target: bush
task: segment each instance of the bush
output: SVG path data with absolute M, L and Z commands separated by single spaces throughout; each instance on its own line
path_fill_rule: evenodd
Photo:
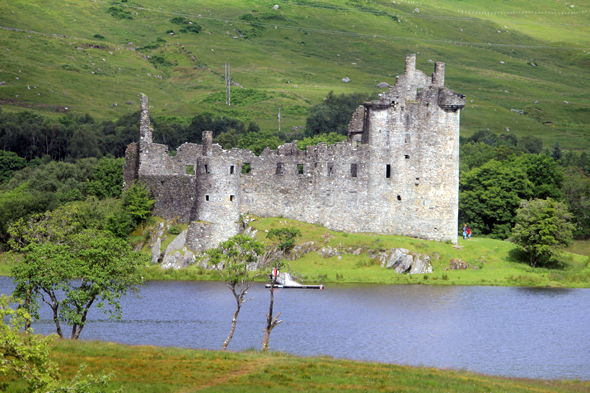
M 179 25 L 183 25 L 188 24 L 188 20 L 186 18 L 182 17 L 175 17 L 170 20 L 171 23 Z
M 104 39 L 105 37 L 103 35 L 99 34 L 95 34 L 93 37 L 97 39 Z
M 123 195 L 125 211 L 132 217 L 136 224 L 138 224 L 148 218 L 152 211 L 155 201 L 155 200 L 151 198 L 151 192 L 142 182 L 134 182 Z
M 172 235 L 179 235 L 182 231 L 182 230 L 181 226 L 177 225 L 173 225 L 175 226 L 172 226 L 168 229 L 168 233 Z
M 112 6 L 108 8 L 106 12 L 112 16 L 117 19 L 133 19 L 130 12 L 126 10 L 121 7 Z
M 200 25 L 194 24 L 193 25 L 189 25 L 184 28 L 189 32 L 198 33 L 201 31 L 202 31 L 202 27 Z

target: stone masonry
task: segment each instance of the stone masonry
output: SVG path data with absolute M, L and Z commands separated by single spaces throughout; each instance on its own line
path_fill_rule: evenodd
M 176 217 L 189 224 L 186 242 L 188 249 L 198 252 L 214 246 L 243 230 L 239 215 L 248 213 L 263 216 L 280 216 L 310 223 L 320 224 L 332 230 L 403 235 L 433 240 L 457 242 L 459 166 L 459 133 L 460 111 L 465 105 L 465 97 L 444 87 L 444 63 L 437 63 L 431 77 L 415 69 L 416 57 L 410 54 L 406 59 L 405 74 L 397 77 L 396 83 L 376 101 L 363 103 L 352 116 L 348 141 L 328 146 L 324 143 L 298 150 L 296 141 L 282 145 L 276 150 L 265 149 L 259 157 L 248 150 L 224 150 L 212 141 L 212 132 L 204 132 L 202 145 L 186 143 L 177 148 L 177 156 L 168 156 L 167 146 L 153 143 L 149 121 L 147 97 L 142 95 L 140 141 L 128 145 L 124 170 L 124 183 L 140 180 L 146 183 L 156 199 L 154 214 L 169 219 Z

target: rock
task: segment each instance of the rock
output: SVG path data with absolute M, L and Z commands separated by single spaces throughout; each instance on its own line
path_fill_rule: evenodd
M 5 84 L 4 80 L 3 82 L 0 82 L 0 85 L 4 85 Z
M 184 263 L 184 258 L 180 251 L 176 251 L 176 252 L 169 254 L 165 255 L 161 265 L 161 269 L 168 269 L 172 268 L 176 270 L 177 270 L 183 267 Z
M 414 262 L 409 273 L 410 274 L 425 274 L 434 272 L 430 263 L 430 256 L 427 254 L 419 254 L 414 257 Z
M 332 257 L 335 256 L 339 256 L 340 254 L 337 249 L 333 248 L 329 246 L 327 246 L 319 249 L 317 252 L 320 255 L 324 258 Z
M 194 263 L 196 259 L 195 255 L 190 251 L 186 251 L 184 255 L 184 265 L 187 266 L 194 264 Z
M 409 255 L 409 250 L 402 248 L 398 248 L 390 250 L 391 252 L 386 260 L 380 265 L 388 269 L 396 269 L 402 262 L 405 258 L 408 253 Z
M 274 10 L 278 10 L 279 9 L 279 5 L 275 5 L 272 7 Z
M 391 87 L 390 86 L 389 84 L 385 82 L 382 82 L 377 85 L 376 86 L 376 87 L 381 88 Z
M 363 248 L 359 248 L 355 250 L 353 250 L 351 254 L 354 255 L 358 256 L 359 255 L 363 252 Z
M 449 263 L 449 265 L 450 269 L 455 270 L 463 270 L 469 268 L 470 266 L 469 264 L 465 262 L 460 259 L 456 258 L 452 258 Z
M 341 80 L 345 83 L 348 83 L 350 80 L 350 78 L 346 77 Z
M 247 227 L 242 234 L 251 238 L 252 239 L 256 239 L 257 231 L 252 227 Z
M 128 105 L 132 105 L 133 103 L 133 101 L 127 101 L 126 104 Z
M 152 248 L 152 256 L 151 263 L 154 264 L 158 263 L 160 259 L 161 255 L 161 239 L 157 238 Z
M 458 250 L 462 250 L 463 248 L 463 246 L 458 245 L 454 245 L 451 247 Z
M 286 259 L 291 260 L 295 260 L 310 252 L 315 251 L 318 249 L 318 245 L 313 241 L 309 241 L 297 245 L 293 248 L 289 254 Z
M 400 274 L 404 273 L 410 269 L 412 265 L 414 260 L 412 255 L 405 255 L 402 259 L 393 270 L 397 273 Z
M 181 250 L 185 245 L 186 240 L 187 230 L 184 230 L 168 245 L 165 251 L 164 255 L 165 257 L 169 254 L 177 250 Z

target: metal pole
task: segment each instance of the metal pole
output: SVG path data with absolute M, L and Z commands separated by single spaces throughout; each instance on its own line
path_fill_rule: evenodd
M 229 96 L 228 105 L 232 106 L 231 105 L 231 65 L 232 64 L 228 63 L 228 88 Z
M 228 98 L 227 81 L 227 63 L 225 63 L 224 83 L 225 92 L 226 104 L 227 106 L 228 102 Z
M 279 112 L 278 116 L 279 126 L 279 133 L 281 130 L 281 107 L 279 104 Z

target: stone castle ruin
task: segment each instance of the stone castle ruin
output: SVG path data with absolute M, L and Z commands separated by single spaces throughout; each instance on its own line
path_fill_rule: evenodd
M 212 142 L 212 132 L 204 131 L 202 145 L 187 142 L 177 148 L 177 156 L 169 156 L 167 145 L 153 143 L 149 120 L 147 97 L 141 96 L 141 122 L 139 142 L 130 144 L 126 151 L 124 178 L 126 185 L 138 179 L 148 186 L 156 200 L 154 215 L 189 223 L 185 246 L 196 253 L 212 247 L 244 230 L 240 215 L 278 216 L 321 225 L 335 231 L 395 234 L 457 243 L 459 166 L 459 133 L 460 111 L 465 105 L 465 97 L 444 87 L 444 63 L 436 63 L 432 77 L 415 68 L 416 55 L 408 55 L 406 59 L 405 74 L 397 77 L 396 83 L 376 101 L 366 102 L 355 111 L 349 126 L 348 141 L 328 146 L 324 143 L 298 150 L 296 141 L 282 145 L 276 150 L 265 149 L 259 157 L 248 150 L 235 149 L 225 150 Z

